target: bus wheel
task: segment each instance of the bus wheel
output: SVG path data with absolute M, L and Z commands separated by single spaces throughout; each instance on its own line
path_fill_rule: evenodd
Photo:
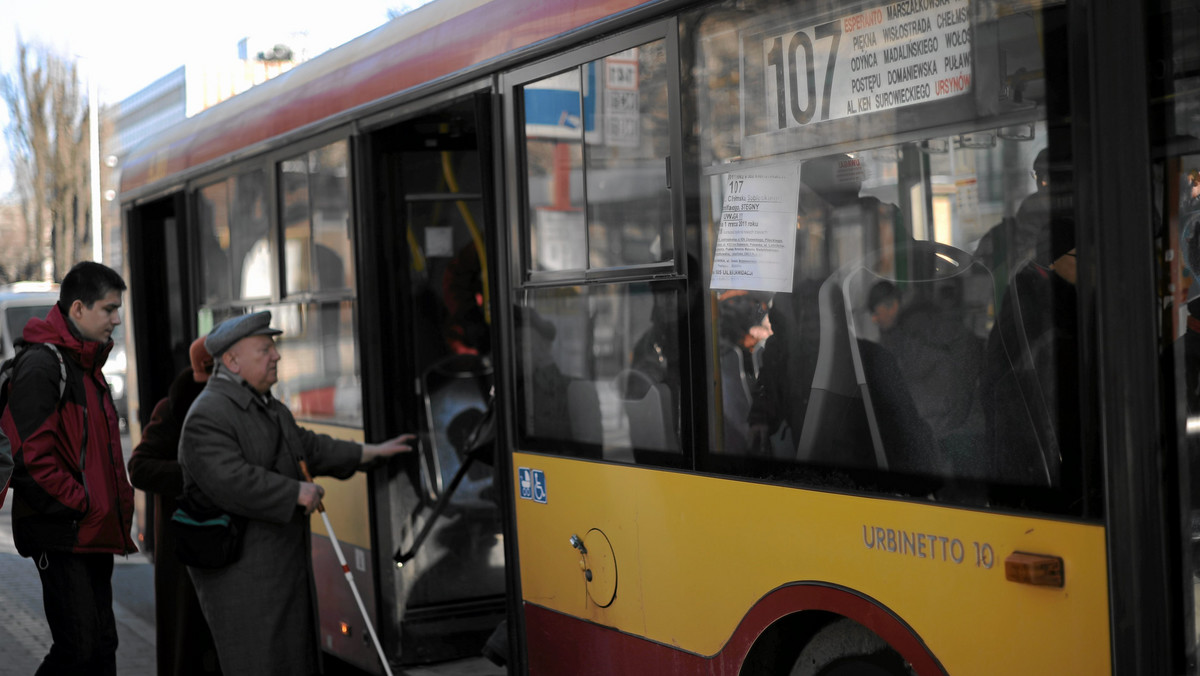
M 831 623 L 816 633 L 801 652 L 790 672 L 790 676 L 914 676 L 914 672 L 898 653 L 876 634 L 850 619 L 842 618 Z

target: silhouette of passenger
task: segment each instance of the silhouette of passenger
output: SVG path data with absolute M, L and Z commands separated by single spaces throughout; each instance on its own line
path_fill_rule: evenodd
M 873 285 L 868 295 L 868 308 L 872 320 L 878 327 L 882 335 L 895 327 L 899 319 L 900 313 L 900 300 L 901 296 L 894 283 L 886 280 L 882 280 Z
M 1036 156 L 1033 165 L 1033 172 L 1035 180 L 1035 192 L 1024 199 L 1014 215 L 1017 225 L 1015 245 L 1016 260 L 1020 261 L 1038 252 L 1039 246 L 1043 252 L 1048 242 L 1050 220 L 1053 214 L 1053 207 L 1051 183 L 1052 179 L 1050 168 L 1049 148 L 1044 148 Z M 1051 261 L 1041 260 L 1042 265 L 1048 265 Z
M 762 324 L 767 310 L 764 301 L 749 292 L 742 290 L 728 290 L 718 297 L 719 315 L 719 355 L 721 367 L 722 396 L 724 425 L 724 453 L 745 454 L 751 450 L 751 435 L 749 425 L 751 394 L 758 372 L 755 349 L 766 336 L 767 328 Z
M 1045 258 L 1053 261 L 1048 267 L 1031 261 L 1014 276 L 988 341 L 985 369 L 979 391 L 986 418 L 986 431 L 991 449 L 993 477 L 1007 483 L 1058 486 L 1063 479 L 1080 477 L 1079 403 L 1075 388 L 1078 383 L 1076 269 L 1073 220 L 1057 217 L 1051 224 Z
M 961 428 L 972 411 L 977 380 L 983 364 L 983 344 L 955 314 L 940 307 L 930 300 L 917 300 L 906 306 L 901 305 L 899 292 L 894 283 L 884 280 L 875 284 L 869 293 L 868 302 L 872 319 L 880 328 L 880 343 L 896 357 L 901 372 L 921 415 L 931 426 L 936 437 L 941 441 Z
M 1028 261 L 1034 259 L 1044 267 L 1054 262 L 1037 256 L 1048 255 L 1051 220 L 1059 216 L 1067 217 L 1071 212 L 1071 176 L 1069 170 L 1052 170 L 1050 148 L 1043 148 L 1036 156 L 1033 165 L 1036 190 L 1024 199 L 1012 218 L 1005 218 L 986 233 L 975 249 L 974 256 L 991 270 L 996 280 L 999 305 L 1010 277 Z

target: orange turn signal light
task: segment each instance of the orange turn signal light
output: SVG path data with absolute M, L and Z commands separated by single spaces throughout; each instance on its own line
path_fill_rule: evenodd
M 1033 554 L 1021 552 L 1014 552 L 1005 559 L 1005 571 L 1006 579 L 1010 581 L 1039 586 L 1064 587 L 1064 567 L 1062 558 L 1054 556 Z
M 340 631 L 343 636 L 350 636 L 351 632 L 351 628 L 349 624 L 343 621 L 344 622 L 340 622 Z

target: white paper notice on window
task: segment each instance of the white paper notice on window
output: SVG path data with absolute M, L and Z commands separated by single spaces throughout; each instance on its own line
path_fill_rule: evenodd
M 792 292 L 799 183 L 798 165 L 758 169 L 726 174 L 723 178 L 723 204 L 709 288 L 716 290 L 735 289 L 774 292 Z

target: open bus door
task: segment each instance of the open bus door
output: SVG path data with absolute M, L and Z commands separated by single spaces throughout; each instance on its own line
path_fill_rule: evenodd
M 128 301 L 124 319 L 133 337 L 134 353 L 129 359 L 126 373 L 129 429 L 132 449 L 140 443 L 142 427 L 149 422 L 155 403 L 167 396 L 172 381 L 189 362 L 188 350 L 195 331 L 193 324 L 194 311 L 187 299 L 191 298 L 186 236 L 181 225 L 184 221 L 184 193 L 177 193 L 125 209 L 126 239 L 130 269 L 124 273 L 129 285 Z M 139 489 L 136 493 L 136 513 L 139 548 L 153 558 L 155 538 L 156 501 Z M 138 364 L 156 366 L 138 369 Z
M 370 226 L 360 249 L 372 288 L 362 293 L 363 312 L 378 316 L 378 334 L 365 340 L 378 343 L 379 365 L 364 368 L 369 418 L 403 421 L 420 432 L 420 449 L 411 463 L 376 487 L 375 505 L 381 558 L 394 552 L 400 560 L 381 570 L 380 597 L 385 616 L 391 614 L 392 645 L 399 647 L 399 662 L 410 664 L 479 655 L 487 638 L 505 616 L 505 576 L 500 487 L 493 480 L 491 444 L 482 445 L 481 424 L 488 417 L 492 383 L 490 299 L 489 174 L 490 96 L 459 99 L 373 131 L 364 138 L 367 183 L 363 195 Z

